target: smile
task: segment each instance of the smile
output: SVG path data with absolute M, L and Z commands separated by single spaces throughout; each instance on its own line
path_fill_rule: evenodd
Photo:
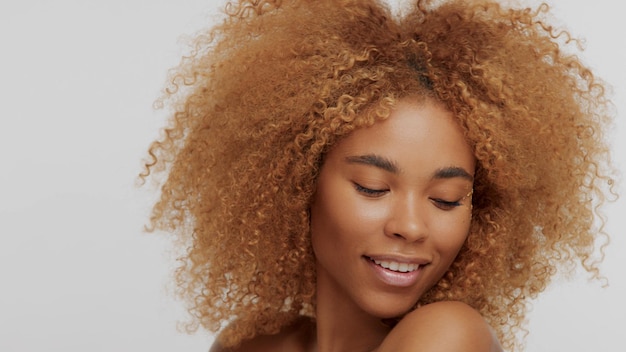
M 421 276 L 424 268 L 430 262 L 425 259 L 409 258 L 395 258 L 391 256 L 383 255 L 374 257 L 364 256 L 375 277 L 386 285 L 398 288 L 403 288 L 410 287 L 416 284 Z
M 383 261 L 371 259 L 374 263 L 388 270 L 405 273 L 414 271 L 419 268 L 419 264 L 409 263 L 402 263 L 390 261 Z

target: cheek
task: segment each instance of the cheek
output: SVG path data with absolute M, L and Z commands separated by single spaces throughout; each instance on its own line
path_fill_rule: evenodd
M 332 200 L 322 194 L 317 195 L 314 203 L 311 207 L 311 221 L 310 226 L 312 246 L 315 254 L 318 259 L 322 256 L 326 255 L 335 248 L 341 242 L 341 238 L 343 233 L 341 219 L 343 215 L 332 208 L 333 204 Z
M 327 192 L 322 188 L 316 197 L 310 211 L 311 219 L 310 225 L 312 246 L 315 254 L 318 259 L 330 252 L 348 251 L 355 250 L 370 239 L 375 237 L 374 233 L 380 228 L 381 209 L 377 209 L 367 202 L 362 201 L 350 194 L 351 189 L 332 192 Z
M 357 243 L 361 243 L 375 237 L 376 233 L 382 233 L 383 215 L 383 210 L 370 209 L 373 207 L 355 207 L 347 202 L 338 207 L 326 206 L 322 209 L 311 213 L 311 233 L 313 245 L 319 244 L 319 242 L 332 240 L 337 245 L 348 243 L 354 246 Z
M 460 221 L 439 222 L 441 225 L 436 228 L 435 234 L 436 244 L 444 260 L 452 262 L 467 238 L 470 226 L 470 222 L 469 219 Z
M 344 209 L 333 207 L 333 203 L 328 201 L 318 202 L 311 208 L 311 238 L 313 249 L 316 255 L 319 255 L 321 251 L 331 250 L 341 245 L 341 243 L 349 240 L 350 234 L 350 219 L 347 213 Z

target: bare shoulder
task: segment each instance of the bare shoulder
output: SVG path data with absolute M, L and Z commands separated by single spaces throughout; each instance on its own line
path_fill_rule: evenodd
M 230 348 L 223 347 L 219 342 L 219 337 L 214 343 L 209 352 L 250 352 L 281 351 L 290 352 L 305 351 L 307 346 L 311 342 L 311 338 L 314 327 L 314 323 L 309 318 L 303 317 L 290 326 L 286 327 L 276 334 L 270 335 L 259 335 L 249 340 L 245 340 L 238 346 Z
M 493 330 L 480 314 L 476 310 L 464 303 L 452 301 L 434 303 L 424 306 L 410 313 L 397 324 L 389 334 L 380 347 L 377 352 L 397 351 L 444 352 L 501 352 L 502 349 Z

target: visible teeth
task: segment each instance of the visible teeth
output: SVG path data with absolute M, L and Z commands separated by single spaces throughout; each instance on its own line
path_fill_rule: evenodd
M 411 272 L 416 270 L 420 267 L 418 266 L 420 265 L 411 263 L 412 264 L 393 262 L 387 261 L 373 260 L 376 264 L 386 269 L 394 271 L 403 272 Z

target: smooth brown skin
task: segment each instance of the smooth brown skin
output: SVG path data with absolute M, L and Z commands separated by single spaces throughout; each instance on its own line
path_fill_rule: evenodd
M 467 237 L 471 216 L 471 193 L 475 160 L 461 130 L 447 110 L 429 100 L 419 103 L 403 100 L 387 120 L 354 132 L 336 145 L 327 155 L 318 179 L 318 188 L 311 207 L 311 224 L 312 242 L 317 261 L 317 304 L 315 321 L 304 318 L 276 335 L 258 336 L 234 349 L 223 349 L 216 343 L 210 351 L 316 351 L 321 352 L 358 351 L 483 352 L 500 351 L 499 343 L 489 326 L 476 310 L 460 302 L 437 302 L 412 311 L 419 298 L 439 280 L 449 267 Z M 375 258 L 381 260 L 420 264 L 417 275 L 400 283 L 386 281 L 379 266 L 371 261 Z M 380 319 L 402 317 L 401 321 L 393 328 L 383 324 Z

